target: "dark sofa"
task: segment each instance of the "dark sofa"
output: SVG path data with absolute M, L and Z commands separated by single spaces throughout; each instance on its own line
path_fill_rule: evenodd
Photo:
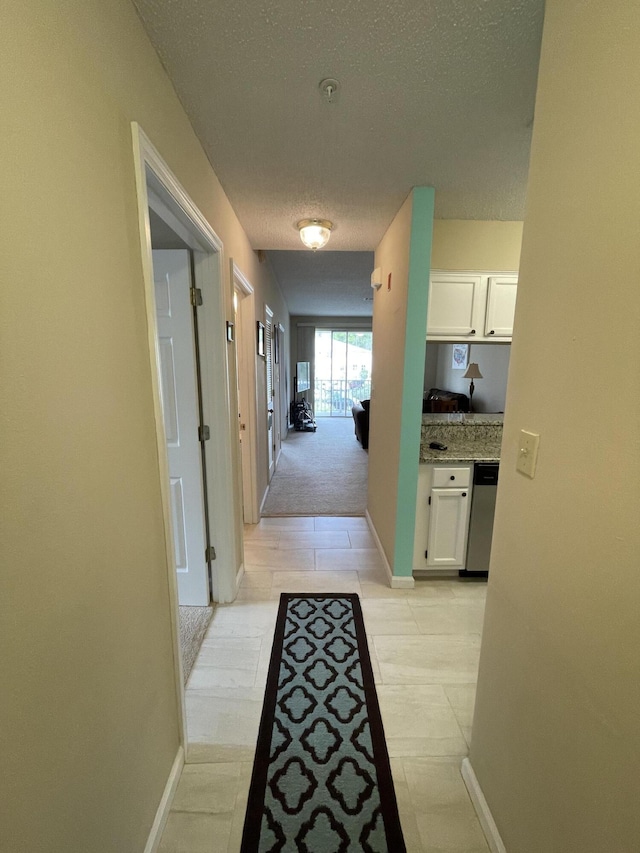
M 431 388 L 428 393 L 424 395 L 422 409 L 423 413 L 448 411 L 469 412 L 469 398 L 464 394 L 452 392 L 443 389 Z M 353 417 L 356 437 L 364 449 L 368 449 L 369 429 L 369 414 L 370 400 L 364 400 L 353 404 L 351 412 Z
M 423 413 L 448 411 L 469 412 L 469 399 L 465 394 L 452 392 L 442 389 L 432 388 L 424 395 L 422 409 Z
M 352 406 L 352 415 L 354 420 L 355 432 L 356 437 L 364 449 L 368 449 L 369 427 L 369 412 L 370 400 L 365 400 L 357 402 Z

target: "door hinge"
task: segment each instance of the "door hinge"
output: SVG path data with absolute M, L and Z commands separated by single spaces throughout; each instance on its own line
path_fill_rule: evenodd
M 428 550 L 425 550 L 425 559 L 428 558 Z
M 207 441 L 210 439 L 210 430 L 209 426 L 205 425 L 198 428 L 198 437 L 200 442 Z
M 429 496 L 428 499 L 428 505 L 431 505 L 431 496 Z
M 195 307 L 200 306 L 203 304 L 202 290 L 200 288 L 192 287 L 190 289 L 190 299 L 191 305 Z
M 212 546 L 208 546 L 205 551 L 205 559 L 207 563 L 217 559 L 215 548 Z

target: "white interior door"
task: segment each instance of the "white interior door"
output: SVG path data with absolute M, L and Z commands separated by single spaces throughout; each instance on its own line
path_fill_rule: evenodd
M 257 407 L 256 374 L 257 362 L 261 361 L 256 354 L 255 324 L 256 322 L 254 289 L 235 264 L 231 261 L 232 274 L 234 286 L 235 326 L 235 350 L 237 361 L 238 400 L 242 471 L 243 516 L 245 523 L 256 523 L 260 520 L 257 491 Z
M 191 276 L 189 251 L 184 250 L 154 250 L 153 265 L 163 412 L 168 454 L 172 519 L 179 604 L 184 605 L 207 605 L 210 600 L 206 542 L 201 450 L 199 438 L 198 393 L 192 309 L 190 298 Z

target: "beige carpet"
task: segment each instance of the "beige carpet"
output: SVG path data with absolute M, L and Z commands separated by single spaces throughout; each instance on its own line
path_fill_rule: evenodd
M 282 444 L 282 450 L 276 471 L 272 478 L 262 514 L 266 516 L 311 516 L 334 515 L 359 516 L 366 512 L 368 455 L 355 438 L 353 419 L 349 418 L 317 418 L 317 429 L 315 433 L 290 431 L 288 437 Z
M 213 607 L 179 606 L 180 640 L 183 668 L 183 680 L 186 684 L 204 637 L 213 613 Z

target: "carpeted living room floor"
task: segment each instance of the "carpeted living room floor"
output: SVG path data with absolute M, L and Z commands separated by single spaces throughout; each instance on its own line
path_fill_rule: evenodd
M 367 499 L 368 454 L 355 438 L 353 418 L 316 418 L 317 428 L 316 433 L 291 430 L 287 438 L 282 444 L 282 450 L 276 471 L 272 477 L 267 498 L 262 511 L 262 516 L 357 516 L 365 514 Z

